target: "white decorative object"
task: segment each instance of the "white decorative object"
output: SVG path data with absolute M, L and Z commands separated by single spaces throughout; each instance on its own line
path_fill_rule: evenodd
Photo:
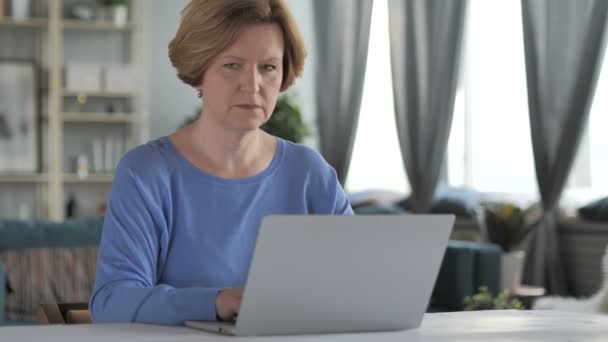
M 114 138 L 110 136 L 109 136 L 105 138 L 104 160 L 104 170 L 107 172 L 112 172 L 114 169 L 114 154 L 115 150 L 114 143 Z
M 124 153 L 125 152 L 124 147 L 123 139 L 117 137 L 114 142 L 115 151 L 115 155 L 114 166 L 115 168 L 117 166 Z
M 135 70 L 132 65 L 126 64 L 115 64 L 113 65 L 107 65 L 103 68 L 105 77 L 104 78 L 104 90 L 108 92 L 124 92 L 129 93 L 134 91 L 136 79 Z
M 71 15 L 80 20 L 93 20 L 95 16 L 95 12 L 93 8 L 91 6 L 85 5 L 76 5 L 71 8 Z
M 103 143 L 101 138 L 94 138 L 92 142 L 93 158 L 93 171 L 97 173 L 100 172 L 104 171 L 103 160 Z
M 88 177 L 89 171 L 89 164 L 87 156 L 82 154 L 77 156 L 76 161 L 76 172 L 78 177 L 83 179 L 87 177 Z
M 24 21 L 29 18 L 31 5 L 30 0 L 12 0 L 11 6 L 12 12 L 12 18 L 16 21 Z
M 102 66 L 98 64 L 67 64 L 65 67 L 65 87 L 68 92 L 99 92 L 102 88 Z
M 112 7 L 112 13 L 114 24 L 115 26 L 120 27 L 125 27 L 127 23 L 128 17 L 128 6 L 126 5 L 115 5 L 113 6 Z
M 18 212 L 18 218 L 22 220 L 32 219 L 32 211 L 27 201 L 23 200 L 19 203 Z
M 502 262 L 501 276 L 502 290 L 508 289 L 512 291 L 520 286 L 524 260 L 525 258 L 525 251 L 512 251 L 502 255 L 501 264 Z

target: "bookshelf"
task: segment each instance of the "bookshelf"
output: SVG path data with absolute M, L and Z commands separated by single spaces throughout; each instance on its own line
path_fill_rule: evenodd
M 8 16 L 0 17 L 0 45 L 17 46 L 31 43 L 30 54 L 13 56 L 3 53 L 0 58 L 30 59 L 35 61 L 40 72 L 39 145 L 39 172 L 0 173 L 0 191 L 7 196 L 2 204 L 10 200 L 11 192 L 34 194 L 27 200 L 33 203 L 32 216 L 60 221 L 65 218 L 65 203 L 68 193 L 84 194 L 83 202 L 90 203 L 83 216 L 96 213 L 91 203 L 102 203 L 112 183 L 114 166 L 121 155 L 127 150 L 148 140 L 149 114 L 146 75 L 148 38 L 149 0 L 133 0 L 130 5 L 128 23 L 118 26 L 111 21 L 99 19 L 83 20 L 66 17 L 67 9 L 79 2 L 67 0 L 33 0 L 32 18 L 16 20 Z M 67 89 L 66 65 L 75 64 L 128 65 L 136 75 L 140 76 L 130 91 L 88 90 Z M 96 138 L 109 140 L 111 137 L 121 141 L 111 148 L 104 142 L 104 154 L 111 150 L 114 155 L 109 166 L 105 156 L 103 168 L 95 167 L 89 144 Z M 88 157 L 87 173 L 77 174 L 72 160 L 83 155 Z M 3 205 L 5 212 L 0 212 L 0 217 L 11 217 L 15 210 Z M 103 110 L 109 106 L 117 106 L 118 110 Z M 88 56 L 84 53 L 89 49 L 93 51 Z M 96 55 L 107 55 L 106 60 Z M 98 2 L 90 1 L 92 7 Z M 26 34 L 27 42 L 21 39 Z M 95 50 L 103 52 L 95 54 Z

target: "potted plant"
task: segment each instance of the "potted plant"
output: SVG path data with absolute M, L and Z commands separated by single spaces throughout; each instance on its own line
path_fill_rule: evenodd
M 281 138 L 292 142 L 299 143 L 303 141 L 303 139 L 309 135 L 309 130 L 302 118 L 300 107 L 293 102 L 293 100 L 286 94 L 280 97 L 277 101 L 275 108 L 271 117 L 261 128 L 268 133 Z
M 506 203 L 494 203 L 484 205 L 485 224 L 489 241 L 502 247 L 504 253 L 501 260 L 502 266 L 501 276 L 502 289 L 507 289 L 512 290 L 519 286 L 521 282 L 521 277 L 525 255 L 525 251 L 515 249 L 524 240 L 531 230 L 533 226 L 526 221 L 524 212 L 518 207 L 512 204 Z
M 311 133 L 302 118 L 300 107 L 294 103 L 293 99 L 287 94 L 283 94 L 277 101 L 275 108 L 271 117 L 261 128 L 268 133 L 288 141 L 299 143 Z M 181 127 L 185 126 L 197 120 L 201 113 L 200 107 L 196 110 L 194 115 L 186 119 L 180 126 Z
M 108 12 L 111 19 L 115 26 L 122 27 L 126 26 L 128 19 L 128 15 L 129 9 L 131 2 L 130 0 L 103 0 L 102 3 L 109 11 Z
M 515 309 L 520 310 L 525 309 L 521 301 L 510 296 L 510 292 L 508 290 L 504 290 L 494 299 L 486 286 L 481 286 L 478 293 L 464 299 L 465 311 L 490 310 L 496 310 Z

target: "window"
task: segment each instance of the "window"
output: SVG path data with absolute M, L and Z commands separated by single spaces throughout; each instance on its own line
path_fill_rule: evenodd
M 392 190 L 399 192 L 410 192 L 404 169 L 397 134 L 395 119 L 390 61 L 390 49 L 388 23 L 388 5 L 386 1 L 374 1 L 371 23 L 367 65 L 360 115 L 356 135 L 346 186 L 347 191 L 356 191 L 374 189 Z
M 466 185 L 485 192 L 516 193 L 525 197 L 538 197 L 529 121 L 521 12 L 521 3 L 516 1 L 498 1 L 470 0 L 463 54 L 463 66 L 461 82 L 456 98 L 453 125 L 448 150 L 448 181 L 454 185 Z M 608 99 L 602 96 L 595 96 L 587 129 L 582 139 L 563 197 L 565 202 L 577 205 L 608 193 L 608 159 L 603 156 L 608 148 L 608 136 L 604 131 L 608 124 Z M 596 94 L 605 94 L 608 90 L 608 57 L 604 59 Z
M 463 48 L 461 80 L 455 103 L 453 123 L 448 149 L 448 181 L 454 185 L 464 185 L 486 192 L 502 192 L 533 193 L 537 190 L 529 123 L 520 1 L 495 1 L 473 0 L 469 3 Z
M 606 156 L 608 149 L 608 134 L 606 134 L 606 128 L 608 128 L 608 98 L 602 94 L 608 94 L 608 53 L 605 53 L 594 97 L 590 111 L 588 124 L 586 133 L 582 138 L 581 144 L 579 150 L 568 184 L 563 197 L 565 202 L 579 205 L 599 197 L 603 197 L 608 196 L 608 159 Z
M 456 96 L 453 123 L 447 151 L 447 164 L 448 182 L 455 186 L 468 186 L 482 192 L 514 194 L 527 199 L 535 199 L 538 194 L 529 120 L 521 8 L 520 1 L 500 1 L 470 0 L 464 39 L 460 84 Z M 381 189 L 408 192 L 409 188 L 402 161 L 395 124 L 391 76 L 387 2 L 376 0 L 373 7 L 367 68 L 360 116 L 346 188 L 350 191 L 369 189 Z M 608 135 L 604 132 L 608 124 L 608 98 L 600 95 L 608 93 L 608 57 L 604 57 L 603 65 L 590 114 L 589 123 L 563 196 L 565 200 L 579 204 L 595 197 L 608 195 L 608 158 L 604 157 L 608 149 Z

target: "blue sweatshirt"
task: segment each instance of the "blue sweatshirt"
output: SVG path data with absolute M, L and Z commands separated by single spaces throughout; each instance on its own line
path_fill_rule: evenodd
M 185 320 L 216 320 L 215 300 L 217 293 L 224 288 L 244 286 L 261 220 L 264 216 L 272 214 L 352 214 L 352 209 L 339 183 L 335 172 L 318 153 L 307 147 L 277 138 L 278 146 L 274 159 L 265 171 L 252 177 L 240 179 L 224 179 L 208 174 L 197 168 L 181 155 L 166 136 L 131 150 L 126 154 L 117 167 L 106 213 L 99 252 L 95 285 L 89 308 L 94 322 L 136 322 L 173 325 L 182 325 Z

